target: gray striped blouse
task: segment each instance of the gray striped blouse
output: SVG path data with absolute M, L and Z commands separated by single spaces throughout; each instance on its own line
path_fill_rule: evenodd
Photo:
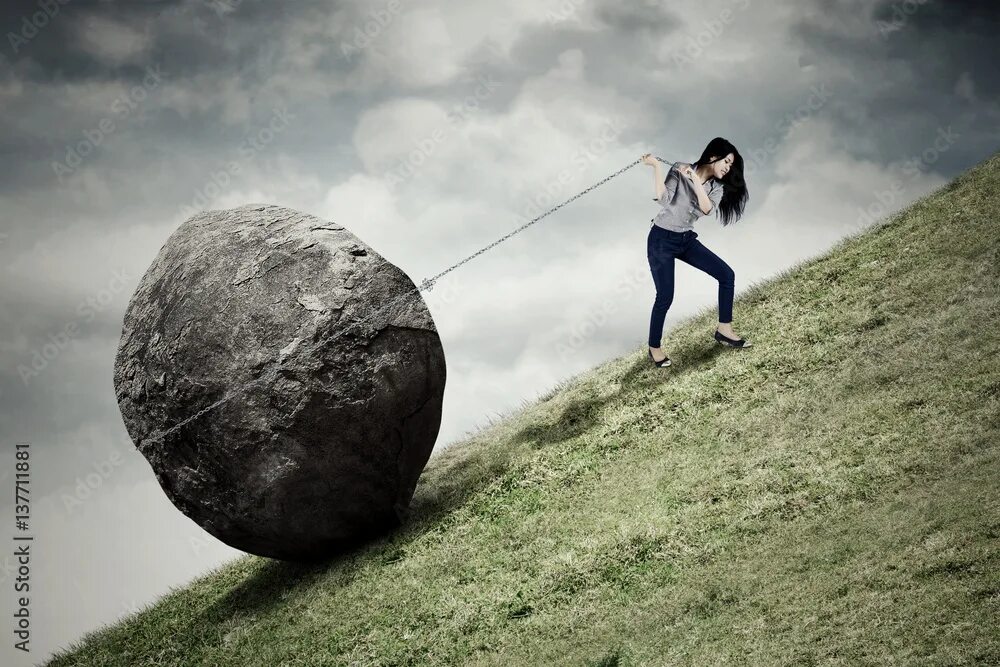
M 698 205 L 698 200 L 693 184 L 679 173 L 678 168 L 688 163 L 674 162 L 668 171 L 665 181 L 666 189 L 657 200 L 663 207 L 651 221 L 651 223 L 668 230 L 679 232 L 692 230 L 694 222 L 700 217 L 704 215 Z M 714 178 L 710 178 L 702 185 L 713 204 L 710 213 L 716 211 L 723 194 L 723 184 Z

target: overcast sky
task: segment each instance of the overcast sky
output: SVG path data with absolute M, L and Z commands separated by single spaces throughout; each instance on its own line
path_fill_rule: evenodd
M 751 200 L 739 225 L 723 229 L 713 215 L 698 220 L 699 239 L 735 268 L 737 294 L 934 190 L 997 150 L 1000 119 L 995 41 L 999 28 L 996 2 L 747 1 L 485 0 L 409 2 L 210 0 L 108 2 L 4 2 L 0 9 L 0 322 L 2 441 L 2 540 L 12 538 L 14 443 L 31 442 L 33 650 L 29 660 L 15 651 L 6 625 L 0 663 L 30 665 L 100 624 L 112 621 L 239 553 L 214 540 L 170 504 L 126 434 L 113 392 L 112 363 L 128 298 L 168 235 L 193 211 L 259 202 L 289 206 L 342 224 L 419 283 L 650 151 L 669 161 L 693 161 L 715 135 L 730 139 L 745 156 Z M 643 350 L 654 292 L 644 249 L 655 204 L 651 169 L 641 163 L 461 268 L 425 295 L 447 354 L 448 381 L 438 449 L 600 361 Z M 676 321 L 716 301 L 716 282 L 680 263 L 665 341 Z M 9 620 L 14 601 L 9 555 L 0 560 L 3 617 Z M 736 305 L 733 329 L 761 345 Z

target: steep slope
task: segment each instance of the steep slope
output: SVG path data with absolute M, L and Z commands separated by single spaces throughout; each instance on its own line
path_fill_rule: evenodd
M 735 318 L 756 344 L 743 352 L 712 344 L 714 303 L 669 334 L 672 369 L 654 369 L 642 349 L 601 365 L 431 459 L 415 493 L 412 523 L 398 534 L 321 566 L 299 566 L 246 556 L 123 621 L 91 635 L 51 665 L 411 665 L 868 664 L 975 665 L 1000 663 L 1000 365 L 997 361 L 1000 269 L 1000 153 L 881 224 L 739 296 Z

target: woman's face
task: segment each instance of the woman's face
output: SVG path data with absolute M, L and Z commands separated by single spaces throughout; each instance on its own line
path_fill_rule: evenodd
M 712 176 L 717 179 L 722 179 L 728 172 L 732 165 L 734 160 L 734 153 L 729 153 L 724 159 L 715 161 L 712 164 L 713 171 Z

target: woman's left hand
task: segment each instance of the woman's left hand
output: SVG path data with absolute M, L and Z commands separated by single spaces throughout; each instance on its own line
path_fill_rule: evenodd
M 695 178 L 694 171 L 691 165 L 685 164 L 681 166 L 680 171 L 683 176 L 687 177 L 693 186 L 697 186 L 702 185 L 699 180 Z

